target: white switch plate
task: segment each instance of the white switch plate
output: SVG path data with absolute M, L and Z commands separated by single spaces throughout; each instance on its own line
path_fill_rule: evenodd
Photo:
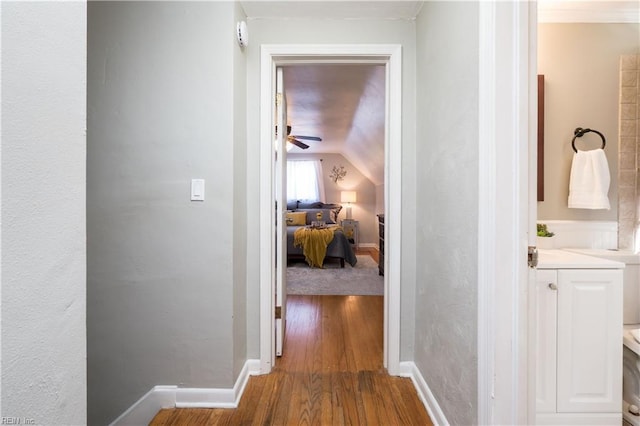
M 191 184 L 191 201 L 204 201 L 205 197 L 205 179 L 192 179 Z

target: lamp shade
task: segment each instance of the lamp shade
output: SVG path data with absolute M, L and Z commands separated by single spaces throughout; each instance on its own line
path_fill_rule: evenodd
M 346 203 L 352 203 L 356 202 L 356 191 L 341 191 L 341 202 Z

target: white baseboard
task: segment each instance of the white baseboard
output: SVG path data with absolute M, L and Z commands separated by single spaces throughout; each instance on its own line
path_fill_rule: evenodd
M 361 248 L 372 248 L 379 249 L 378 244 L 372 243 L 360 243 L 357 245 Z
M 439 426 L 449 426 L 449 422 L 447 420 L 438 403 L 417 366 L 411 361 L 406 362 L 401 362 L 399 367 L 400 369 L 400 376 L 411 378 L 420 398 L 425 406 L 430 417 L 434 425 Z
M 148 424 L 159 411 L 164 408 L 171 408 L 175 407 L 175 392 L 178 386 L 155 386 L 115 420 L 109 425 L 114 426 L 131 426 L 144 424 Z
M 247 360 L 236 381 L 234 387 L 230 389 L 218 388 L 180 388 L 176 386 L 155 386 L 114 421 L 110 426 L 122 426 L 148 424 L 159 411 L 164 408 L 236 408 L 250 376 L 260 374 L 260 360 Z

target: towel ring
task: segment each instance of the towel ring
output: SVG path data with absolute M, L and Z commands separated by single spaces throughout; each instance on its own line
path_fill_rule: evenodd
M 575 139 L 579 137 L 581 137 L 585 134 L 589 132 L 593 132 L 597 134 L 601 137 L 602 141 L 602 149 L 604 149 L 606 144 L 605 138 L 603 134 L 596 130 L 590 129 L 576 128 L 574 132 L 574 137 L 572 140 L 572 147 L 575 153 L 577 153 L 578 152 L 575 146 Z

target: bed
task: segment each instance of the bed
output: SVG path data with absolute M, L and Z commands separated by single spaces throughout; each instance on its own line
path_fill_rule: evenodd
M 298 201 L 294 204 L 288 203 L 287 210 L 288 225 L 287 228 L 287 261 L 304 260 L 303 248 L 294 246 L 294 233 L 298 228 L 307 226 L 321 217 L 321 220 L 328 224 L 337 222 L 337 218 L 342 206 L 334 204 L 327 204 L 320 202 L 311 202 L 307 203 Z M 345 235 L 341 228 L 337 228 L 334 232 L 332 241 L 327 246 L 327 251 L 324 259 L 324 263 L 339 261 L 340 267 L 344 268 L 345 262 L 355 267 L 357 260 L 351 244 Z

